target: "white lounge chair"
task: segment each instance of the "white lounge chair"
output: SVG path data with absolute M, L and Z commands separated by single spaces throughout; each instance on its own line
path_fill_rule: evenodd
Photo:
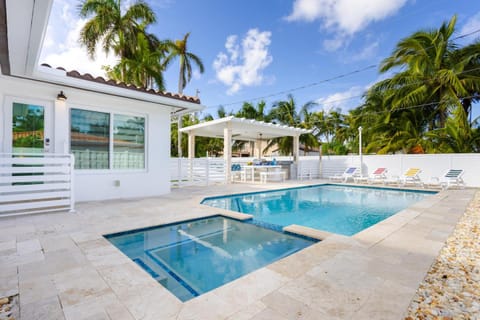
M 464 182 L 462 177 L 464 173 L 464 169 L 450 169 L 441 177 L 432 177 L 430 182 L 426 184 L 427 186 L 432 187 L 439 187 L 443 189 L 447 189 L 451 187 L 451 186 L 455 186 L 460 188 L 464 188 L 465 186 L 465 182 Z
M 358 167 L 350 167 L 346 169 L 341 175 L 339 174 L 332 176 L 331 176 L 328 178 L 332 181 L 339 181 L 348 182 L 349 179 L 353 179 L 352 180 L 356 177 L 359 176 L 360 171 Z
M 368 178 L 368 181 L 366 181 L 370 184 L 379 183 L 383 183 L 387 178 L 386 173 L 388 172 L 387 168 L 379 167 L 381 168 L 377 168 Z
M 421 169 L 417 168 L 408 168 L 403 175 L 399 176 L 394 176 L 384 179 L 383 183 L 386 185 L 391 184 L 395 184 L 401 186 L 406 186 L 407 184 L 411 184 L 419 186 L 423 186 L 424 184 L 419 175 L 421 173 Z
M 376 170 L 372 172 L 369 176 L 360 176 L 354 177 L 354 181 L 357 183 L 367 183 L 372 184 L 377 182 L 382 183 L 387 178 L 386 174 L 387 170 L 386 168 L 377 168 Z

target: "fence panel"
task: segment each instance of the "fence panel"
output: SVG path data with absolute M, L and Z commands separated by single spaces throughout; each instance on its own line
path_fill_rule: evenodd
M 463 169 L 465 172 L 463 178 L 467 186 L 472 187 L 480 187 L 480 154 L 470 154 L 432 154 L 412 155 L 408 154 L 386 155 L 364 155 L 362 171 L 365 176 L 373 172 L 376 168 L 383 167 L 387 168 L 389 176 L 398 176 L 405 172 L 409 167 L 416 167 L 422 170 L 420 176 L 422 180 L 426 182 L 430 181 L 432 177 L 441 177 L 450 169 Z M 340 174 L 347 168 L 353 166 L 360 166 L 360 159 L 358 155 L 348 155 L 344 156 L 323 156 L 321 164 L 322 171 L 321 178 L 327 178 L 336 174 Z M 303 164 L 308 161 L 310 166 L 315 166 L 315 162 L 320 166 L 318 157 L 300 157 L 299 166 L 301 168 Z
M 73 177 L 74 159 L 72 155 L 46 154 L 0 154 L 0 216 L 52 211 L 67 210 L 74 211 Z
M 181 158 L 172 158 L 170 164 L 171 179 L 170 177 L 171 187 L 178 187 L 196 185 L 208 185 L 214 183 L 225 183 L 225 162 L 223 159 L 215 158 L 212 159 L 208 158 L 197 158 L 193 159 Z
M 480 154 L 435 154 L 409 155 L 400 154 L 396 155 L 363 155 L 362 175 L 367 175 L 373 172 L 376 168 L 383 167 L 387 168 L 389 176 L 398 176 L 405 172 L 409 167 L 419 167 L 422 171 L 420 178 L 427 183 L 433 177 L 442 177 L 450 169 L 465 169 L 464 179 L 467 186 L 472 187 L 480 187 Z M 225 163 L 223 159 L 216 158 L 186 159 L 173 158 L 171 162 L 171 186 L 200 184 L 205 185 L 212 183 L 225 183 Z M 343 173 L 346 168 L 353 166 L 360 166 L 360 159 L 358 155 L 347 155 L 345 156 L 323 156 L 320 162 L 319 156 L 300 156 L 298 163 L 297 178 L 327 178 L 334 175 Z M 253 158 L 232 158 L 232 163 L 237 163 L 243 165 L 253 160 Z M 277 161 L 290 161 L 292 157 L 275 157 Z

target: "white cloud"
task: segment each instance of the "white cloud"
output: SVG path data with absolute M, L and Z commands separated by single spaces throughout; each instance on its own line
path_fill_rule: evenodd
M 293 4 L 293 10 L 291 14 L 285 18 L 288 21 L 299 21 L 312 22 L 318 20 L 321 22 L 322 28 L 333 34 L 333 39 L 327 40 L 324 43 L 325 48 L 332 51 L 338 49 L 349 40 L 351 36 L 365 28 L 369 24 L 373 22 L 382 20 L 398 11 L 408 0 L 305 0 L 295 0 Z
M 333 52 L 337 50 L 344 45 L 345 41 L 345 38 L 342 36 L 337 36 L 331 39 L 327 39 L 323 41 L 323 45 L 326 50 L 330 52 Z
M 366 46 L 359 52 L 351 55 L 350 60 L 353 61 L 360 61 L 367 60 L 373 58 L 377 54 L 379 46 L 379 41 L 375 41 L 370 43 Z
M 269 51 L 271 32 L 267 31 L 261 32 L 257 29 L 250 29 L 242 40 L 240 45 L 236 35 L 230 35 L 226 40 L 225 46 L 227 53 L 220 52 L 212 64 L 216 72 L 216 76 L 218 80 L 229 87 L 227 94 L 233 94 L 239 91 L 242 87 L 259 85 L 265 82 L 265 78 L 262 71 L 271 63 L 273 59 Z
M 467 21 L 463 26 L 460 31 L 460 35 L 463 35 L 468 34 L 472 32 L 480 30 L 480 12 L 478 12 L 467 20 Z M 465 39 L 466 42 L 470 42 L 472 38 L 473 39 L 478 38 L 478 34 L 475 34 L 471 36 L 466 38 Z
M 116 59 L 112 56 L 106 56 L 99 45 L 97 48 L 96 60 L 91 60 L 88 56 L 85 48 L 80 46 L 78 40 L 81 29 L 86 21 L 79 18 L 76 6 L 71 1 L 63 0 L 55 0 L 53 6 L 40 59 L 40 63 L 47 63 L 53 67 L 62 67 L 68 70 L 77 70 L 82 73 L 89 73 L 95 76 L 104 76 L 104 72 L 101 68 L 102 65 L 114 65 Z
M 339 109 L 343 112 L 345 112 L 357 106 L 362 96 L 366 89 L 367 88 L 359 86 L 355 86 L 343 92 L 338 92 L 316 100 L 320 107 L 322 109 L 327 112 L 334 110 Z

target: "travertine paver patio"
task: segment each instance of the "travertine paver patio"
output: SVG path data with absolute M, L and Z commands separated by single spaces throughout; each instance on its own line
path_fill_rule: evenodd
M 134 200 L 120 200 L 78 204 L 76 214 L 62 213 L 43 214 L 0 219 L 0 297 L 19 294 L 20 312 L 21 319 L 350 319 L 400 319 L 404 314 L 418 286 L 474 194 L 475 190 L 450 190 L 439 193 L 352 237 L 332 235 L 319 243 L 190 301 L 182 303 L 101 236 L 103 234 L 204 216 L 218 214 L 221 210 L 200 205 L 202 197 L 238 192 L 254 191 L 282 186 L 293 186 L 297 183 L 193 187 L 177 190 L 166 196 Z

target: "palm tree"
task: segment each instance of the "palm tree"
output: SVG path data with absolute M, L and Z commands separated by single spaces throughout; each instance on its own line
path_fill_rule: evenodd
M 308 102 L 301 107 L 300 113 L 296 112 L 297 105 L 293 95 L 289 94 L 287 100 L 275 102 L 267 117 L 271 120 L 280 122 L 282 124 L 295 127 L 301 126 L 302 120 L 302 114 L 304 117 L 310 108 L 317 104 L 314 102 Z M 266 149 L 270 148 L 276 144 L 281 154 L 290 154 L 293 150 L 293 137 L 281 137 L 270 140 L 267 145 Z M 300 142 L 303 143 L 306 148 L 312 147 L 318 145 L 315 138 L 312 134 L 300 135 Z
M 242 117 L 248 119 L 253 119 L 259 121 L 265 121 L 267 120 L 267 116 L 265 113 L 266 102 L 262 100 L 261 101 L 257 103 L 256 108 L 252 103 L 246 102 L 244 102 L 241 109 L 234 115 L 237 117 Z
M 169 42 L 169 54 L 163 63 L 167 66 L 171 63 L 178 58 L 180 67 L 179 74 L 178 93 L 182 94 L 185 87 L 187 83 L 191 80 L 192 74 L 192 62 L 198 66 L 200 73 L 204 73 L 204 67 L 203 63 L 200 58 L 196 55 L 188 51 L 188 40 L 191 33 L 186 33 L 183 38 L 174 42 Z
M 468 74 L 472 76 L 476 76 L 477 79 L 480 79 L 480 40 L 463 48 L 458 49 L 454 53 L 454 58 L 457 60 L 462 60 L 466 61 L 465 68 L 463 71 L 464 74 Z M 467 117 L 471 116 L 469 121 L 471 127 L 472 123 L 472 103 L 480 101 L 480 81 L 470 81 L 466 84 L 466 88 L 469 93 L 467 97 L 462 97 L 461 102 Z
M 105 66 L 103 67 L 108 77 L 118 81 L 133 84 L 139 87 L 150 89 L 164 90 L 163 66 L 161 61 L 165 56 L 166 52 L 160 41 L 156 41 L 154 48 L 145 34 L 139 33 L 137 36 L 137 45 L 132 57 L 125 57 L 120 60 L 118 64 L 113 67 Z
M 453 117 L 448 118 L 447 120 L 445 128 L 439 129 L 428 133 L 429 138 L 436 141 L 436 143 L 440 152 L 448 153 L 452 152 L 457 153 L 463 153 L 480 152 L 480 128 L 472 128 L 467 118 L 466 113 L 463 109 L 460 108 L 454 111 Z M 474 126 L 478 119 L 473 122 Z
M 122 14 L 122 0 L 83 0 L 79 6 L 79 14 L 81 18 L 87 18 L 91 17 L 80 31 L 80 43 L 86 46 L 89 56 L 93 59 L 95 55 L 96 45 L 101 42 L 104 50 L 107 54 L 111 51 L 121 58 L 131 58 L 137 43 L 136 39 L 138 34 L 144 32 L 146 26 L 155 22 L 156 18 L 152 9 L 142 0 L 137 0 Z
M 165 67 L 171 63 L 177 58 L 179 59 L 180 69 L 179 74 L 178 93 L 183 95 L 183 90 L 191 79 L 192 75 L 192 62 L 198 66 L 200 72 L 203 73 L 204 69 L 203 63 L 199 57 L 192 53 L 188 51 L 187 44 L 188 46 L 188 39 L 191 33 L 186 33 L 183 39 L 178 40 L 174 42 L 169 42 L 168 47 L 170 52 L 164 62 Z M 181 141 L 182 139 L 180 131 L 178 134 L 178 140 L 179 144 L 178 147 L 179 151 L 178 152 L 180 158 L 182 156 L 181 147 Z M 179 116 L 178 123 L 178 129 L 182 128 L 182 120 Z
M 452 40 L 452 36 L 455 30 L 456 15 L 448 23 L 444 22 L 438 30 L 419 31 L 399 42 L 391 56 L 385 59 L 380 68 L 380 72 L 386 72 L 399 67 L 404 69 L 392 77 L 379 83 L 377 87 L 391 92 L 392 109 L 399 109 L 427 103 L 434 103 L 434 117 L 431 123 L 431 128 L 443 128 L 450 112 L 459 107 L 463 107 L 461 103 L 461 98 L 469 95 L 469 90 L 478 89 L 478 73 L 466 72 L 472 61 L 479 58 L 479 51 L 469 50 L 469 55 L 459 54 L 458 47 Z
M 314 112 L 310 112 L 310 108 L 319 105 L 315 102 L 311 102 L 304 104 L 300 110 L 299 115 L 301 121 L 298 127 L 305 129 L 314 129 L 314 122 L 316 118 L 316 114 Z M 314 147 L 319 147 L 319 141 L 314 134 L 304 134 L 300 136 L 300 141 L 304 147 L 304 155 Z

